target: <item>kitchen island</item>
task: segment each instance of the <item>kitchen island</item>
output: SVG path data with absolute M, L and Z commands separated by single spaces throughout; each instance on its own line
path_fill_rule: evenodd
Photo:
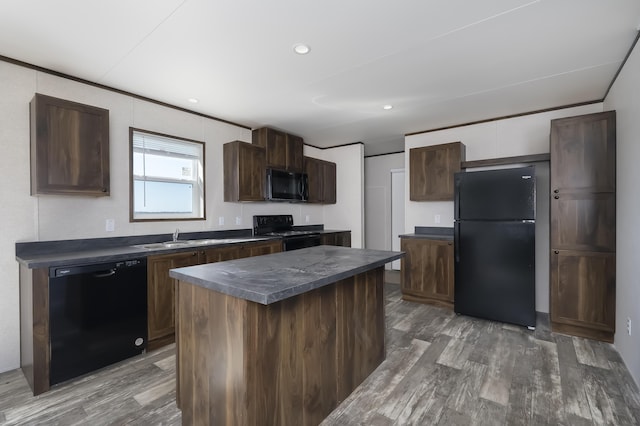
M 286 425 L 317 425 L 367 377 L 385 358 L 384 329 L 384 265 L 401 257 L 403 253 L 329 246 L 319 246 L 288 252 L 170 270 L 170 275 L 179 280 L 176 294 L 177 324 L 176 347 L 177 387 L 176 396 L 182 412 L 183 424 Z

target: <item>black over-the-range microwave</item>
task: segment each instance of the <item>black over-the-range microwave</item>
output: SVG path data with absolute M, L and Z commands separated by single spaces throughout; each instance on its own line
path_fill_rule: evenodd
M 289 201 L 304 202 L 308 200 L 308 175 L 304 173 L 299 173 L 273 169 L 267 169 L 266 182 L 266 196 L 267 200 L 276 201 Z

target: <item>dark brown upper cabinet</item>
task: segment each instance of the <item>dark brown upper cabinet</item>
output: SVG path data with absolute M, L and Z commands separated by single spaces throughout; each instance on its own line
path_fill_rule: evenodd
M 461 170 L 461 162 L 465 160 L 465 146 L 460 142 L 455 142 L 444 144 L 410 149 L 409 171 L 410 179 L 410 201 L 452 201 L 454 197 L 454 182 L 453 175 Z
M 265 169 L 265 149 L 259 146 L 239 141 L 233 141 L 223 145 L 224 193 L 224 201 L 230 202 L 245 201 L 264 201 L 265 197 L 265 182 L 266 178 Z
M 266 167 L 270 168 L 295 172 L 302 172 L 303 168 L 303 138 L 270 128 L 265 127 L 253 130 L 252 135 L 252 143 L 258 146 L 263 147 L 266 151 Z
M 109 110 L 56 98 L 40 94 L 36 94 L 30 103 L 31 163 L 31 195 L 50 194 L 104 196 L 110 195 L 109 154 Z
M 304 157 L 304 172 L 308 174 L 309 192 L 308 202 L 313 203 L 336 204 L 336 165 L 335 163 L 309 157 Z

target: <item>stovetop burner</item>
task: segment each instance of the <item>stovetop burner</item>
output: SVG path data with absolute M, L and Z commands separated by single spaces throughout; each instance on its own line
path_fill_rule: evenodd
M 319 232 L 315 231 L 293 230 L 293 219 L 292 215 L 265 215 L 263 216 L 253 216 L 253 231 L 254 235 L 289 237 L 309 235 L 319 235 Z

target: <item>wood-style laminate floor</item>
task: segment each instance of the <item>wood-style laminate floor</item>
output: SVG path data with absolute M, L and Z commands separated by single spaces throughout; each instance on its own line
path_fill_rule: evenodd
M 551 333 L 546 318 L 540 318 L 535 332 L 519 327 L 457 315 L 448 310 L 401 300 L 396 274 L 387 276 L 386 292 L 387 358 L 370 377 L 323 422 L 323 426 L 338 425 L 588 425 L 596 424 L 640 425 L 640 393 L 617 352 L 608 344 Z M 0 374 L 0 425 L 180 425 L 181 415 L 175 404 L 175 349 L 172 345 L 55 387 L 43 395 L 33 397 L 20 369 Z

